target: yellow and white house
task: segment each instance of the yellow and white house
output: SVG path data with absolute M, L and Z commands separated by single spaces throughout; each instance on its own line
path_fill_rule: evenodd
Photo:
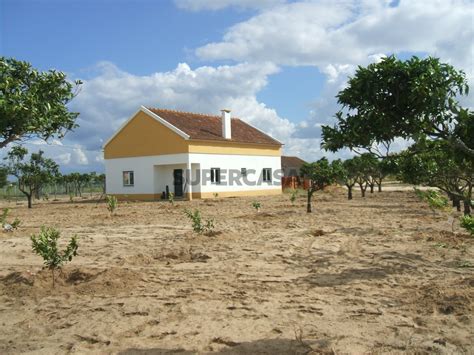
M 123 124 L 104 146 L 104 152 L 107 194 L 115 195 L 120 199 L 153 200 L 162 198 L 167 191 L 174 193 L 175 197 L 192 198 L 212 198 L 217 193 L 219 197 L 268 195 L 281 193 L 281 153 L 282 143 L 238 118 L 231 118 L 230 110 L 222 110 L 222 116 L 215 116 L 161 109 L 147 108 L 143 106 Z

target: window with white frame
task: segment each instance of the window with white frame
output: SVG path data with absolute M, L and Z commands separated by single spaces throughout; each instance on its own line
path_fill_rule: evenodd
M 214 184 L 220 184 L 220 168 L 211 168 L 211 183 Z
M 242 177 L 246 177 L 247 175 L 247 169 L 245 168 L 241 168 L 241 175 Z
M 134 172 L 132 171 L 123 171 L 123 186 L 134 186 Z
M 271 182 L 272 180 L 272 169 L 270 168 L 263 168 L 263 182 Z

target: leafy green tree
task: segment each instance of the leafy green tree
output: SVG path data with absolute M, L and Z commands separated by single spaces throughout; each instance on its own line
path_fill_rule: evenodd
M 81 82 L 78 80 L 73 83 L 68 82 L 65 74 L 54 70 L 50 70 L 46 72 L 41 72 L 33 68 L 29 63 L 11 58 L 0 57 L 0 118 L 0 149 L 8 144 L 29 137 L 36 136 L 46 140 L 56 134 L 61 138 L 68 131 L 76 127 L 75 121 L 79 113 L 69 111 L 67 105 L 76 95 Z
M 12 148 L 5 159 L 8 161 L 7 166 L 6 165 L 8 173 L 16 177 L 18 181 L 19 190 L 27 197 L 28 203 L 28 208 L 32 208 L 32 198 L 41 187 L 50 182 L 59 174 L 59 170 L 58 166 L 54 161 L 43 156 L 44 152 L 40 150 L 38 153 L 31 153 L 29 160 L 25 159 L 28 153 L 27 149 L 21 146 L 17 146 Z
M 416 141 L 423 137 L 438 140 L 442 140 L 474 157 L 474 147 L 473 136 L 466 133 L 472 129 L 472 112 L 461 108 L 456 100 L 456 96 L 468 94 L 468 87 L 465 74 L 448 64 L 442 63 L 436 58 L 421 59 L 414 57 L 404 62 L 391 55 L 378 63 L 371 64 L 365 68 L 360 66 L 349 82 L 347 87 L 337 94 L 338 102 L 343 108 L 336 114 L 337 126 L 322 126 L 323 148 L 334 152 L 346 146 L 352 150 L 365 149 L 380 156 L 388 155 L 390 145 L 395 138 L 412 139 Z M 376 148 L 383 144 L 387 149 L 385 154 Z
M 337 171 L 335 171 L 334 167 L 331 163 L 324 157 L 319 160 L 315 162 L 311 163 L 304 163 L 300 170 L 300 175 L 310 180 L 310 186 L 307 191 L 307 212 L 310 213 L 312 212 L 312 197 L 315 192 L 321 190 L 334 183 L 335 183 L 337 175 Z
M 359 176 L 359 172 L 358 167 L 354 159 L 348 159 L 343 162 L 339 159 L 332 162 L 333 169 L 336 175 L 336 180 L 339 184 L 347 186 L 348 192 L 348 200 L 353 199 L 353 188 L 355 185 Z
M 388 156 L 386 159 L 378 160 L 377 161 L 376 166 L 376 170 L 374 180 L 378 187 L 378 192 L 382 192 L 382 183 L 385 178 L 389 175 L 396 175 L 398 171 L 397 170 L 397 166 L 395 161 L 392 156 Z
M 417 185 L 424 185 L 436 187 L 443 191 L 454 201 L 462 201 L 464 205 L 464 215 L 470 215 L 472 202 L 472 193 L 474 181 L 474 160 L 470 156 L 453 147 L 446 142 L 438 141 L 421 141 L 399 154 L 396 160 L 399 171 L 399 178 L 405 182 Z

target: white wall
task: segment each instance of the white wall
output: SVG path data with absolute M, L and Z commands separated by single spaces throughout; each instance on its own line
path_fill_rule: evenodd
M 210 181 L 205 182 L 201 181 L 201 192 L 216 192 L 239 191 L 274 189 L 281 189 L 281 180 L 274 177 L 272 183 L 258 181 L 261 176 L 263 168 L 271 168 L 273 173 L 278 172 L 281 168 L 281 156 L 259 156 L 237 155 L 205 154 L 193 154 L 189 155 L 192 163 L 199 163 L 201 171 L 201 177 L 207 171 L 208 176 L 210 168 L 221 168 L 222 178 L 221 184 L 211 184 Z M 246 168 L 248 172 L 248 180 L 256 184 L 252 186 L 244 184 L 244 180 L 240 176 L 240 168 Z M 237 170 L 238 181 L 234 181 L 234 185 L 230 185 L 229 172 L 230 169 Z M 255 174 L 250 174 L 250 170 L 255 170 Z
M 170 155 L 126 158 L 109 159 L 105 159 L 106 189 L 108 194 L 146 194 L 161 193 L 167 183 L 170 187 L 170 191 L 173 191 L 173 170 L 169 165 L 172 164 L 178 164 L 184 168 L 188 158 L 188 154 L 174 154 Z M 134 171 L 134 186 L 123 186 L 122 171 Z M 162 183 L 155 178 L 155 172 L 163 173 L 165 169 L 170 169 L 170 178 Z M 154 167 L 160 165 L 167 165 L 163 170 L 156 171 Z
M 193 179 L 195 182 L 199 168 L 201 177 L 205 171 L 208 175 L 211 168 L 220 168 L 223 176 L 220 184 L 211 184 L 209 180 L 203 185 L 202 178 L 199 186 L 191 186 L 192 192 L 214 192 L 241 191 L 281 189 L 281 182 L 279 178 L 274 176 L 271 183 L 258 181 L 261 176 L 263 168 L 271 168 L 273 175 L 281 169 L 281 156 L 259 156 L 235 155 L 185 153 L 146 157 L 105 159 L 107 193 L 116 194 L 161 194 L 167 184 L 173 192 L 173 169 L 186 169 L 187 165 L 191 167 Z M 123 186 L 122 171 L 134 171 L 134 186 Z M 239 175 L 239 181 L 230 186 L 227 171 L 231 169 L 236 170 Z M 245 185 L 240 175 L 240 168 L 247 168 L 249 181 L 256 182 L 252 185 Z M 255 174 L 251 174 L 251 170 L 255 170 Z

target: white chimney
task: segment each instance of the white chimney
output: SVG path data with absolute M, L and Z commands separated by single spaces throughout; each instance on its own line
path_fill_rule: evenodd
M 231 139 L 231 113 L 230 115 L 231 110 L 226 109 L 222 109 L 221 111 L 222 115 L 222 136 L 226 139 Z

